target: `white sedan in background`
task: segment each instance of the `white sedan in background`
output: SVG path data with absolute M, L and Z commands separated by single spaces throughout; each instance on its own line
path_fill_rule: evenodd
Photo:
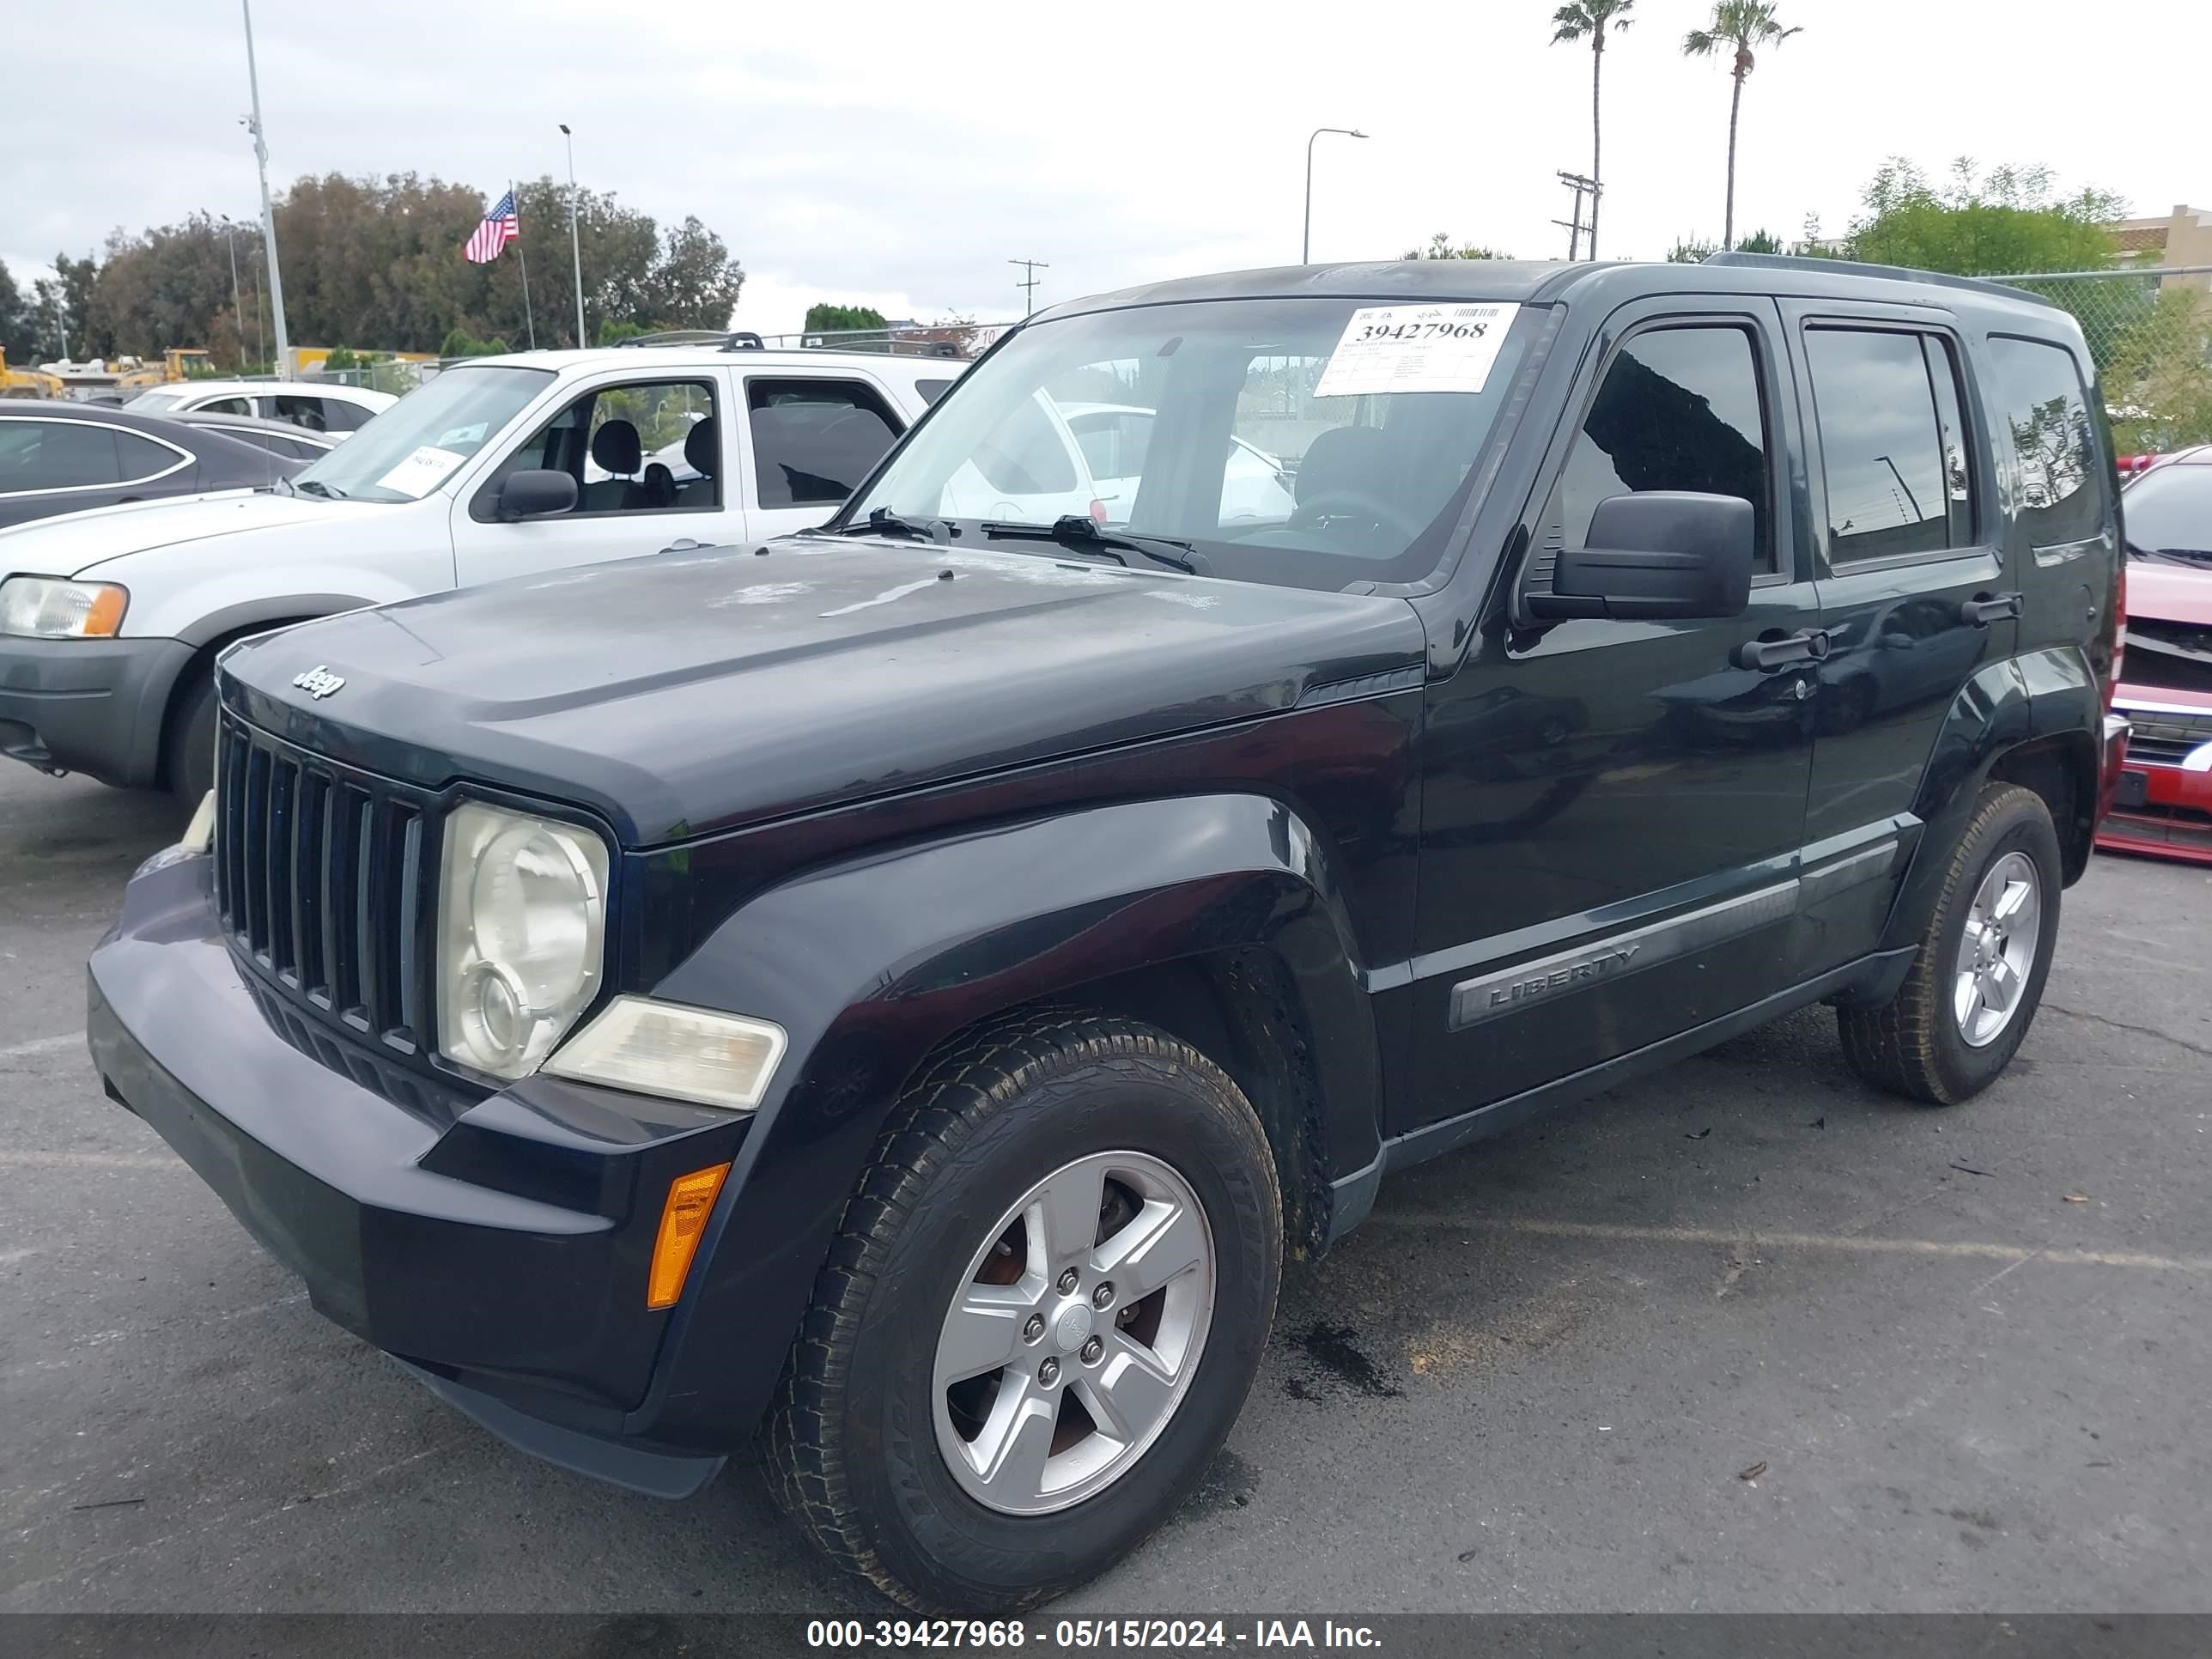
M 125 405 L 143 413 L 178 414 L 205 412 L 283 421 L 312 432 L 342 439 L 399 400 L 393 394 L 349 386 L 313 381 L 201 380 L 162 385 L 140 393 Z

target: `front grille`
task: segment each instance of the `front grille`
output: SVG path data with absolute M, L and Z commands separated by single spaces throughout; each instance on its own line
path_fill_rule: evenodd
M 337 764 L 273 739 L 223 712 L 221 726 L 216 869 L 219 909 L 234 951 L 265 982 L 331 1023 L 410 1057 L 422 1052 L 428 1035 L 428 951 L 423 947 L 435 895 L 429 797 L 404 786 Z
M 2126 760 L 2136 764 L 2179 765 L 2193 750 L 2212 742 L 2212 710 L 2202 714 L 2186 714 L 2130 708 L 2123 710 L 2132 725 L 2126 745 Z

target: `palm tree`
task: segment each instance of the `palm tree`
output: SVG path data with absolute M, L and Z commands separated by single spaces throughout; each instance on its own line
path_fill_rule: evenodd
M 1682 49 L 1685 56 L 1712 58 L 1727 50 L 1731 53 L 1732 92 L 1729 127 L 1723 248 L 1733 247 L 1733 210 L 1739 112 L 1744 82 L 1754 65 L 1753 46 L 1776 46 L 1802 29 L 1799 27 L 1783 27 L 1777 20 L 1775 6 L 1765 0 L 1717 0 L 1708 27 L 1691 31 L 1685 38 Z
M 1593 54 L 1592 114 L 1593 131 L 1593 158 L 1590 177 L 1595 187 L 1601 179 L 1600 100 L 1602 56 L 1608 28 L 1616 33 L 1629 27 L 1635 0 L 1571 0 L 1555 11 L 1553 45 L 1589 40 Z M 1591 198 L 1590 258 L 1596 259 L 1601 192 L 1594 187 Z

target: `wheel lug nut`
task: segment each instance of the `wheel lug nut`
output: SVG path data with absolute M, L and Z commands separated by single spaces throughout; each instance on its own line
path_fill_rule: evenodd
M 1062 1272 L 1057 1281 L 1057 1288 L 1061 1294 L 1072 1294 L 1077 1288 L 1079 1283 L 1079 1275 L 1076 1270 L 1071 1267 Z
M 1097 1364 L 1103 1356 L 1103 1340 L 1095 1334 L 1083 1344 L 1079 1352 L 1081 1358 L 1085 1364 Z
M 1115 1297 L 1115 1287 L 1109 1280 L 1097 1285 L 1092 1296 L 1093 1304 L 1097 1309 L 1103 1310 L 1111 1305 Z
M 1045 1322 L 1041 1315 L 1032 1314 L 1023 1326 L 1023 1340 L 1029 1343 L 1035 1343 L 1042 1338 L 1045 1329 Z
M 1048 1358 L 1040 1365 L 1037 1375 L 1040 1384 L 1048 1388 L 1055 1385 L 1060 1376 L 1060 1368 L 1059 1361 L 1055 1358 Z

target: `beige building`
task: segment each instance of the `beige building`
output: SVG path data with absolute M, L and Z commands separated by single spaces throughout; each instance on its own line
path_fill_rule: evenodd
M 2124 220 L 2112 228 L 2122 266 L 2212 267 L 2212 210 L 2197 210 L 2185 205 L 2176 205 L 2168 216 Z M 2212 287 L 2212 273 L 2165 278 L 2160 286 Z

